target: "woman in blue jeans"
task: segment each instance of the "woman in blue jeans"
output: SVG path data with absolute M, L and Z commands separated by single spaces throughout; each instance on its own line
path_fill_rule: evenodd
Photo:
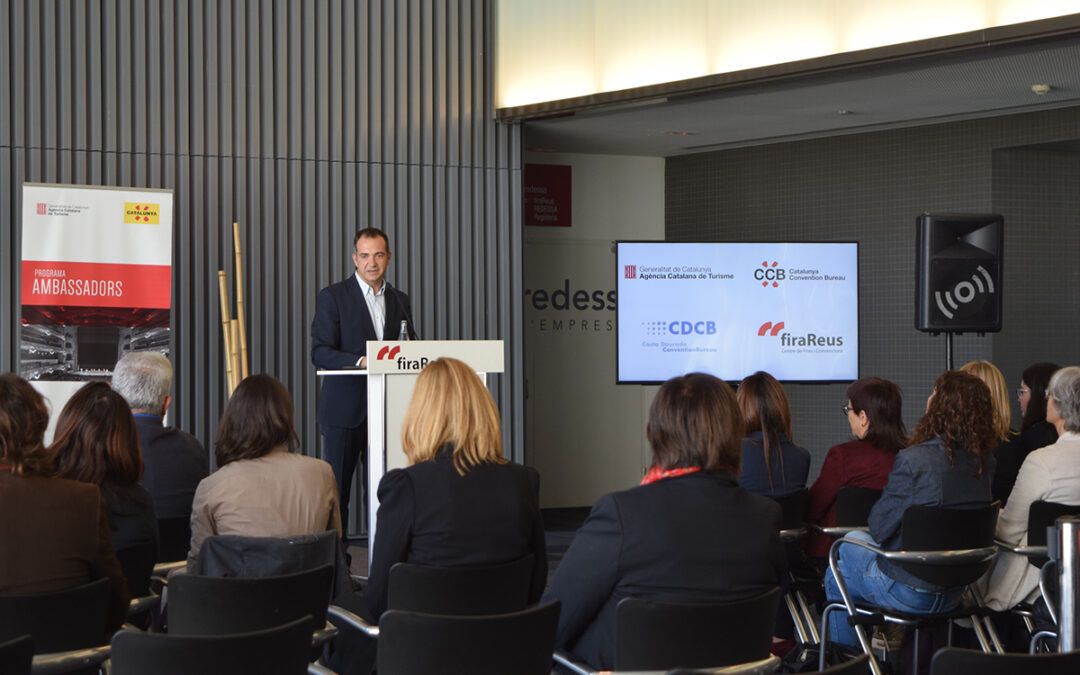
M 912 446 L 899 452 L 881 497 L 869 515 L 869 533 L 855 532 L 848 537 L 869 542 L 885 550 L 900 550 L 903 514 L 907 507 L 917 505 L 956 508 L 980 508 L 990 504 L 994 464 L 993 451 L 997 443 L 993 422 L 993 410 L 989 388 L 976 377 L 957 371 L 947 371 L 938 377 L 927 403 L 926 413 L 913 432 Z M 838 566 L 852 598 L 912 613 L 934 613 L 951 609 L 956 606 L 965 587 L 950 588 L 931 585 L 861 546 L 847 545 L 839 549 Z M 829 639 L 841 644 L 856 646 L 856 635 L 841 611 L 830 615 Z M 825 588 L 829 601 L 842 601 L 838 586 L 831 569 L 826 573 Z

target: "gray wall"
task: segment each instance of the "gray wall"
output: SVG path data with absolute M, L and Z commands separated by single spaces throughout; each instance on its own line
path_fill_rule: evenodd
M 102 0 L 95 2 L 0 2 L 0 210 L 0 372 L 17 369 L 21 185 L 24 181 L 167 188 L 175 190 L 173 306 L 176 423 L 211 442 L 225 392 L 216 272 L 222 266 L 233 277 L 231 222 L 238 219 L 243 230 L 245 296 L 252 372 L 269 372 L 282 380 L 294 395 L 303 450 L 315 455 L 317 382 L 310 360 L 310 322 L 318 289 L 349 274 L 352 233 L 370 224 L 388 231 L 394 256 L 389 279 L 411 294 L 422 338 L 507 340 L 507 373 L 494 385 L 506 428 L 507 449 L 519 460 L 522 453 L 522 395 L 520 128 L 493 123 L 490 4 L 482 0 L 358 2 L 351 0 Z
M 858 241 L 860 245 L 860 371 L 894 380 L 905 392 L 905 418 L 910 430 L 921 415 L 935 376 L 945 368 L 945 338 L 917 332 L 914 325 L 915 217 L 922 212 L 1002 212 L 1005 217 L 1004 331 L 998 335 L 956 337 L 954 359 L 956 366 L 978 357 L 998 362 L 1012 388 L 1017 387 L 1024 364 L 1053 358 L 1064 364 L 1080 363 L 1080 178 L 1076 154 L 1067 149 L 1015 149 L 1080 139 L 1080 108 L 1052 111 L 753 147 L 669 159 L 666 166 L 666 238 L 675 241 Z M 815 455 L 814 476 L 827 449 L 850 435 L 842 412 L 845 385 L 789 385 L 797 441 Z

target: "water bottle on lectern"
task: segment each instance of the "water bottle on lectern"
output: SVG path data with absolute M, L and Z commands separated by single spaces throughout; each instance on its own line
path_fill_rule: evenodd
M 400 323 L 400 328 L 398 340 L 401 341 L 406 341 L 410 340 L 408 328 L 407 320 L 403 319 Z

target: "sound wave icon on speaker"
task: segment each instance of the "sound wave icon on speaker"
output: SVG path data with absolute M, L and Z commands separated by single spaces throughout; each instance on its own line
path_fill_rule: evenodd
M 977 294 L 994 293 L 994 286 L 991 276 L 983 266 L 979 265 L 973 274 L 970 282 L 966 280 L 957 283 L 951 291 L 946 291 L 943 296 L 942 291 L 935 291 L 936 304 L 941 312 L 950 319 L 954 318 L 955 311 L 959 310 L 961 304 L 967 304 L 974 300 Z

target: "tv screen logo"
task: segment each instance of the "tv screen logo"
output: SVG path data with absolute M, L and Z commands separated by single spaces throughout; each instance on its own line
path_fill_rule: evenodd
M 763 287 L 771 286 L 776 287 L 780 286 L 778 282 L 785 279 L 785 269 L 781 268 L 777 269 L 778 261 L 773 261 L 771 264 L 767 261 L 763 261 L 761 268 L 754 269 L 754 278 L 760 282 Z
M 773 336 L 778 335 L 780 331 L 784 329 L 785 325 L 784 321 L 780 321 L 774 325 L 771 321 L 767 321 L 759 327 L 757 335 L 760 336 L 765 336 L 768 332 L 768 335 Z
M 637 265 L 624 265 L 624 279 L 637 279 Z

